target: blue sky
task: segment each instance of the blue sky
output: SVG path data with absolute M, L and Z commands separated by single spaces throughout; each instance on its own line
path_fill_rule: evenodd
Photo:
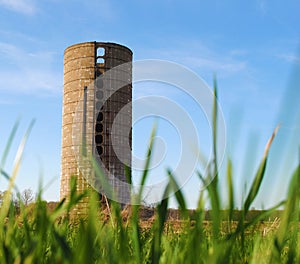
M 237 206 L 241 204 L 242 194 L 250 183 L 267 140 L 278 122 L 282 126 L 271 150 L 266 179 L 262 187 L 264 191 L 256 200 L 255 207 L 268 206 L 285 197 L 290 172 L 296 167 L 298 158 L 300 111 L 298 102 L 300 91 L 299 9 L 300 1 L 275 1 L 257 0 L 245 2 L 239 1 L 182 1 L 170 0 L 154 1 L 134 0 L 126 1 L 104 0 L 78 1 L 38 0 L 0 0 L 0 121 L 2 125 L 0 131 L 0 152 L 3 150 L 11 129 L 18 118 L 21 118 L 20 128 L 10 156 L 5 168 L 9 173 L 18 142 L 32 119 L 36 119 L 36 123 L 28 141 L 25 151 L 21 170 L 17 180 L 19 189 L 30 188 L 36 190 L 40 179 L 46 184 L 52 182 L 44 194 L 46 200 L 59 200 L 59 194 L 62 95 L 63 83 L 63 53 L 65 48 L 76 43 L 88 41 L 106 41 L 124 44 L 134 51 L 134 60 L 151 59 L 169 60 L 180 64 L 192 70 L 212 86 L 213 75 L 216 74 L 218 80 L 220 104 L 224 114 L 227 130 L 227 155 L 233 159 L 237 202 Z M 135 127 L 134 151 L 141 156 L 145 148 L 143 142 L 147 141 L 149 122 L 143 121 Z M 190 207 L 195 206 L 199 184 L 195 176 L 184 188 Z M 168 137 L 171 145 L 176 145 L 176 133 L 172 132 L 167 123 L 162 122 L 159 135 Z M 134 88 L 134 98 L 156 93 L 152 86 L 138 87 Z M 178 95 L 172 93 L 172 88 L 160 89 L 159 93 L 180 102 Z M 171 155 L 173 151 L 171 147 L 162 167 L 172 166 L 177 159 Z M 0 189 L 5 189 L 7 184 L 6 179 L 0 179 Z M 226 183 L 221 178 L 221 190 Z

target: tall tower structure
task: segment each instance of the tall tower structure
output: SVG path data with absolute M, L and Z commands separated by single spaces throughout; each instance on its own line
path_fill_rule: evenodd
M 88 157 L 92 155 L 96 157 L 120 201 L 129 201 L 129 188 L 122 184 L 126 181 L 124 166 L 124 159 L 127 166 L 131 166 L 131 153 L 127 143 L 131 146 L 131 139 L 132 113 L 131 109 L 132 93 L 132 51 L 126 47 L 115 43 L 93 42 L 87 42 L 70 46 L 64 52 L 64 82 L 62 128 L 62 150 L 60 192 L 61 199 L 68 196 L 70 192 L 70 180 L 73 175 L 77 177 L 77 191 L 82 191 L 94 185 L 93 170 L 88 162 L 82 159 L 82 155 Z M 78 213 L 87 206 L 88 198 L 82 201 Z M 86 148 L 82 153 L 83 144 Z

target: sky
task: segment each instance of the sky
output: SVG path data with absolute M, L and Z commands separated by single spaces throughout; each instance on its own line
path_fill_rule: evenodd
M 236 207 L 241 205 L 264 151 L 264 146 L 278 123 L 281 127 L 270 151 L 267 169 L 261 192 L 254 203 L 255 208 L 264 208 L 274 205 L 285 197 L 290 176 L 299 159 L 300 107 L 298 101 L 300 97 L 300 71 L 299 18 L 300 2 L 295 0 L 281 1 L 256 0 L 245 2 L 240 1 L 168 0 L 153 1 L 135 0 L 124 1 L 108 0 L 73 1 L 43 0 L 0 0 L 0 156 L 3 152 L 14 124 L 20 119 L 19 128 L 4 168 L 10 174 L 19 142 L 33 118 L 35 123 L 26 145 L 21 167 L 16 183 L 20 190 L 30 188 L 36 191 L 40 183 L 44 188 L 44 199 L 51 201 L 59 201 L 59 192 L 63 79 L 63 54 L 65 49 L 72 44 L 89 41 L 117 42 L 133 50 L 134 61 L 153 59 L 165 60 L 179 64 L 197 74 L 209 87 L 213 87 L 213 76 L 217 77 L 219 102 L 226 126 L 226 149 L 223 163 L 219 165 L 222 173 L 226 170 L 227 159 L 231 159 L 233 164 Z M 176 88 L 167 85 L 150 83 L 133 83 L 133 100 L 152 95 L 164 96 L 183 106 L 195 122 L 199 118 L 198 127 L 204 152 L 209 157 L 211 136 L 209 124 L 196 105 Z M 162 137 L 167 148 L 164 155 L 155 150 L 163 158 L 151 181 L 165 176 L 165 168 L 173 167 L 178 163 L 181 143 L 180 132 L 166 120 L 158 120 L 158 136 Z M 154 118 L 148 117 L 134 123 L 133 154 L 143 158 Z M 196 207 L 200 184 L 196 175 L 192 175 L 183 188 L 189 207 Z M 220 188 L 226 205 L 226 177 L 221 173 Z M 0 190 L 7 188 L 7 181 L 3 176 L 0 180 Z M 139 110 L 133 101 L 133 115 Z M 139 181 L 138 171 L 134 180 Z M 194 153 L 191 147 L 191 158 Z

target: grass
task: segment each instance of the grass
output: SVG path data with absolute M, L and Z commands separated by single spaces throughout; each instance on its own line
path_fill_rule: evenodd
M 71 193 L 69 198 L 60 202 L 53 211 L 49 211 L 46 204 L 42 199 L 42 190 L 38 195 L 35 204 L 27 207 L 20 200 L 20 211 L 18 215 L 10 199 L 25 143 L 32 125 L 28 129 L 17 153 L 13 171 L 10 175 L 3 170 L 18 124 L 13 128 L 1 162 L 1 174 L 9 180 L 9 185 L 0 210 L 0 263 L 300 263 L 299 234 L 299 208 L 300 166 L 298 165 L 291 178 L 289 190 L 285 201 L 281 202 L 275 207 L 257 213 L 254 218 L 249 218 L 249 209 L 260 190 L 265 174 L 269 150 L 278 129 L 277 127 L 267 144 L 266 148 L 253 181 L 249 189 L 238 220 L 234 219 L 234 196 L 232 168 L 231 160 L 228 160 L 227 173 L 229 206 L 227 220 L 224 220 L 224 211 L 221 206 L 218 182 L 219 178 L 216 160 L 217 148 L 216 144 L 217 136 L 217 109 L 215 100 L 213 115 L 213 142 L 215 158 L 211 162 L 212 169 L 205 176 L 198 172 L 199 180 L 204 182 L 207 186 L 204 191 L 199 192 L 198 206 L 191 218 L 188 212 L 184 196 L 178 187 L 174 176 L 170 169 L 166 172 L 169 178 L 169 182 L 165 190 L 165 197 L 172 191 L 176 190 L 175 197 L 179 205 L 182 220 L 179 228 L 172 225 L 167 219 L 169 198 L 165 198 L 159 203 L 155 209 L 155 217 L 149 228 L 144 228 L 139 218 L 140 201 L 143 188 L 135 197 L 130 217 L 124 222 L 120 206 L 116 202 L 111 202 L 111 216 L 109 221 L 101 220 L 101 209 L 97 200 L 97 196 L 94 192 L 76 193 L 76 178 L 71 178 Z M 72 209 L 86 195 L 90 196 L 89 210 L 86 219 L 72 219 Z M 283 209 L 279 220 L 263 227 L 267 232 L 261 232 L 260 221 L 273 214 L 281 205 Z M 147 155 L 147 160 L 141 182 L 141 187 L 145 183 L 151 158 L 151 151 L 153 147 L 154 129 L 151 138 Z M 98 165 L 94 161 L 95 171 L 103 186 L 109 187 Z M 210 222 L 205 221 L 206 210 L 204 206 L 208 201 L 211 206 Z M 127 169 L 130 180 L 130 171 Z M 217 90 L 215 82 L 215 95 Z

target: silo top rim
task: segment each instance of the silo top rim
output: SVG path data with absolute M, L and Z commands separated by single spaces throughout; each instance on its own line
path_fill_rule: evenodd
M 87 42 L 77 43 L 67 47 L 64 52 L 68 51 L 70 49 L 77 48 L 75 47 L 82 46 L 91 46 L 108 47 L 119 47 L 123 48 L 127 50 L 132 54 L 133 52 L 127 47 L 123 45 L 111 42 L 104 42 L 90 41 L 92 42 Z

